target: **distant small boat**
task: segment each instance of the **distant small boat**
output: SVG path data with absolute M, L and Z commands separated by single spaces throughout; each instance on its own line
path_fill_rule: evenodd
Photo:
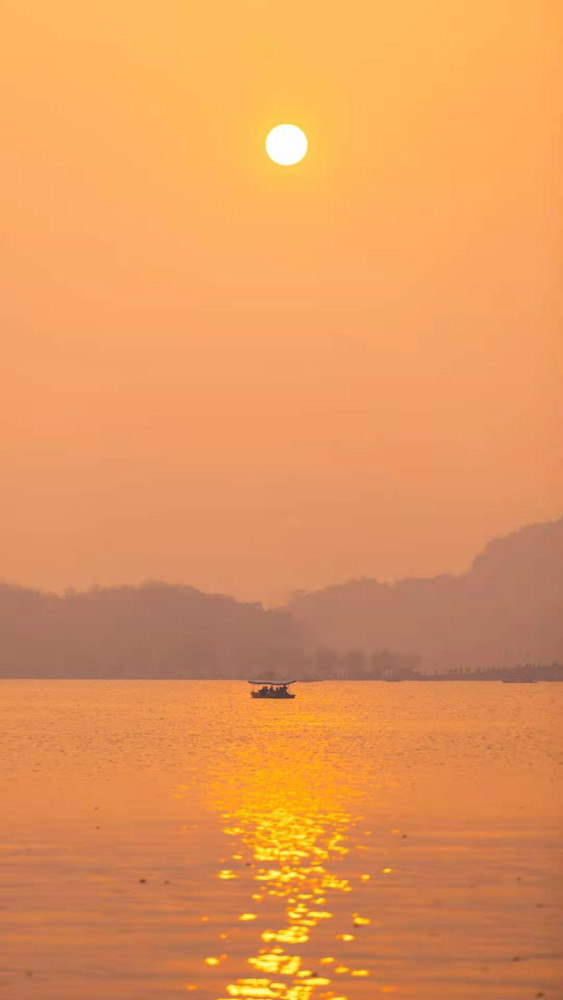
M 527 678 L 522 678 L 518 679 L 513 678 L 509 679 L 503 679 L 502 683 L 509 684 L 533 684 L 537 683 L 537 679 Z
M 250 680 L 248 681 L 252 686 L 251 698 L 255 699 L 278 700 L 286 700 L 295 698 L 295 694 L 290 693 L 288 690 L 289 685 L 296 683 L 295 679 L 282 682 L 278 681 Z

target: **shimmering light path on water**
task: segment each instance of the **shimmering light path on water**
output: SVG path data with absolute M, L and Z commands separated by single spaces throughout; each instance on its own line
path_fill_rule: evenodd
M 0 890 L 0 996 L 13 1000 L 157 1000 L 189 995 L 206 1000 L 369 1000 L 384 995 L 412 1000 L 522 1000 L 563 996 L 558 928 L 562 901 L 560 850 L 563 750 L 557 731 L 563 705 L 562 685 L 330 683 L 298 686 L 295 702 L 252 702 L 246 684 L 227 682 L 4 682 L 0 684 L 2 748 L 0 766 L 2 876 Z

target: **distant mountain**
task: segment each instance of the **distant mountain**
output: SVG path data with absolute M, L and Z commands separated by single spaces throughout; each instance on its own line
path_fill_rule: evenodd
M 274 676 L 300 660 L 301 629 L 287 610 L 264 610 L 260 605 L 240 603 L 229 597 L 204 594 L 192 588 L 155 583 L 138 587 L 98 588 L 83 593 L 69 592 L 63 596 L 6 585 L 0 586 L 0 677 L 130 677 L 143 678 L 204 677 L 251 677 L 267 669 Z
M 490 543 L 465 575 L 403 580 L 393 584 L 364 579 L 294 596 L 285 608 L 269 610 L 222 595 L 205 594 L 191 587 L 149 582 L 139 587 L 95 588 L 87 592 L 45 593 L 6 584 L 0 586 L 0 677 L 241 678 L 262 675 L 275 676 L 359 678 L 405 675 L 421 667 L 425 671 L 511 666 L 517 663 L 563 661 L 563 520 L 528 527 Z
M 298 593 L 287 606 L 298 622 L 307 628 L 311 642 L 341 651 L 353 648 L 371 654 L 377 650 L 391 649 L 407 656 L 420 655 L 423 670 L 511 665 L 528 661 L 545 663 L 563 659 L 563 518 L 553 522 L 528 526 L 508 536 L 490 542 L 466 574 L 459 576 L 444 575 L 427 579 L 405 579 L 389 585 L 373 579 L 355 580 L 310 593 Z

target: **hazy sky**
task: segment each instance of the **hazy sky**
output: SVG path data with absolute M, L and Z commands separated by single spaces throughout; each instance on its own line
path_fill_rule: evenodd
M 0 304 L 2 336 L 0 577 L 55 588 L 158 578 L 275 602 L 293 587 L 311 588 L 353 576 L 397 577 L 463 569 L 486 539 L 529 522 L 559 516 L 563 507 L 561 338 L 559 97 L 563 89 L 555 24 L 557 4 L 536 0 L 398 0 L 392 3 L 250 0 L 134 2 L 130 0 L 8 0 L 0 42 L 2 145 Z M 294 121 L 309 134 L 309 156 L 295 168 L 277 167 L 263 152 L 264 135 L 279 121 Z

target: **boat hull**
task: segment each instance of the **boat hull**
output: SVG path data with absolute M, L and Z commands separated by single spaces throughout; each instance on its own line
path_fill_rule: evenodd
M 251 692 L 251 696 L 253 699 L 268 700 L 287 700 L 294 699 L 296 696 L 293 694 L 288 693 L 282 694 L 260 694 L 257 692 Z

